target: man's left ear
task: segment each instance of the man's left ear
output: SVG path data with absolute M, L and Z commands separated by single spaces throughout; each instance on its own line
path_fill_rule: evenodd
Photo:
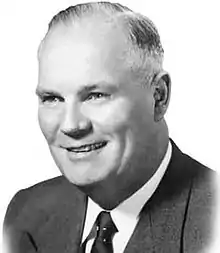
M 156 75 L 153 80 L 154 96 L 155 103 L 154 106 L 154 117 L 155 121 L 160 121 L 164 116 L 168 107 L 170 98 L 171 85 L 171 81 L 170 77 L 168 73 L 164 71 L 162 71 L 157 74 Z

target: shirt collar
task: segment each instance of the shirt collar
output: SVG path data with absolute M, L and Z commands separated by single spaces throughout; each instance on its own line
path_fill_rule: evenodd
M 136 224 L 139 214 L 144 205 L 150 198 L 153 194 L 157 188 L 168 166 L 171 157 L 172 151 L 172 146 L 169 140 L 167 151 L 159 167 L 149 181 L 143 185 L 140 189 L 127 199 L 110 212 L 113 220 L 115 224 L 119 231 L 130 234 L 129 229 L 124 225 L 128 222 L 131 224 Z M 88 201 L 86 220 L 84 229 L 83 234 L 83 241 L 89 233 L 98 215 L 103 209 L 97 204 L 89 198 Z

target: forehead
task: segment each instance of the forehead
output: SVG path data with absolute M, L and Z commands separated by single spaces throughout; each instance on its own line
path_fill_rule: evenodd
M 96 78 L 102 75 L 106 77 L 112 75 L 113 73 L 118 75 L 128 70 L 127 64 L 128 60 L 127 53 L 128 55 L 128 43 L 126 37 L 120 28 L 116 24 L 106 23 L 98 24 L 98 20 L 74 24 L 74 26 L 68 26 L 60 25 L 56 27 L 50 32 L 42 44 L 39 55 L 39 71 L 41 79 L 47 79 L 47 84 L 49 81 L 53 82 L 58 81 L 60 77 L 64 78 L 70 78 L 82 81 L 83 77 L 92 78 Z
M 96 58 L 101 56 L 105 60 L 124 60 L 129 50 L 128 41 L 126 36 L 122 27 L 115 22 L 108 20 L 108 19 L 103 21 L 100 17 L 97 17 L 92 19 L 86 19 L 81 21 L 77 21 L 73 24 L 66 25 L 62 24 L 58 25 L 48 33 L 42 45 L 42 49 L 40 55 L 42 60 L 48 59 L 48 56 L 53 57 L 53 61 L 54 60 L 63 56 L 63 58 L 70 55 L 73 60 L 78 59 L 76 60 L 87 58 L 87 60 L 96 57 Z M 74 53 L 74 57 L 72 57 Z

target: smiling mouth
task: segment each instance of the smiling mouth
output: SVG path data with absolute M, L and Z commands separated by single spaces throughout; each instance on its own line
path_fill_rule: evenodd
M 103 142 L 98 142 L 90 144 L 88 144 L 76 147 L 67 147 L 66 150 L 70 152 L 79 153 L 85 153 L 97 150 L 102 148 L 107 145 L 107 141 L 101 141 Z

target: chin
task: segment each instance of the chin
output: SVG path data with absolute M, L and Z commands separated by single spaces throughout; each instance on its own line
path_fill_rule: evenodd
M 102 184 L 102 182 L 106 181 L 107 177 L 103 176 L 97 177 L 98 176 L 94 177 L 87 177 L 89 176 L 81 177 L 77 177 L 74 175 L 75 176 L 65 174 L 64 172 L 63 174 L 67 179 L 69 182 L 79 187 L 85 187 L 94 186 Z
M 107 178 L 109 173 L 104 166 L 98 167 L 88 162 L 74 165 L 68 162 L 64 163 L 60 164 L 62 163 L 57 164 L 61 172 L 69 181 L 75 185 L 79 186 L 95 184 L 101 182 Z

